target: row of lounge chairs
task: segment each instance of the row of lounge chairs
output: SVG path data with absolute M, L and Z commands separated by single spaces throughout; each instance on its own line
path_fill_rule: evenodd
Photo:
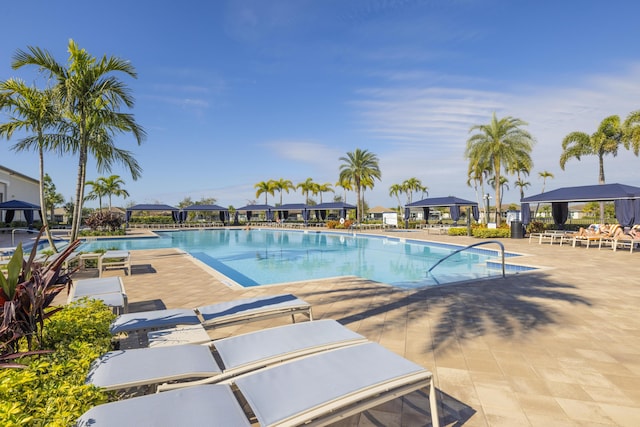
M 610 247 L 615 251 L 619 248 L 628 248 L 631 254 L 640 243 L 640 239 L 631 236 L 623 232 L 623 228 L 619 225 L 615 225 L 604 233 L 583 233 L 569 232 L 562 230 L 551 230 L 539 233 L 529 233 L 529 243 L 535 239 L 540 244 L 547 241 L 551 244 L 557 243 L 561 246 L 566 242 L 571 242 L 572 248 L 580 245 L 584 245 L 588 248 L 597 245 L 599 249 L 606 247 Z M 632 229 L 636 229 L 640 230 L 640 225 L 634 225 Z
M 156 426 L 199 425 L 249 426 L 258 423 L 262 426 L 326 425 L 420 389 L 428 389 L 432 425 L 439 426 L 435 389 L 431 372 L 352 331 L 333 320 L 313 320 L 310 305 L 294 296 L 289 294 L 233 301 L 195 309 L 167 310 L 120 315 L 110 329 L 116 336 L 125 333 L 170 334 L 186 322 L 194 322 L 207 328 L 285 315 L 305 314 L 309 321 L 271 328 L 208 342 L 204 345 L 164 343 L 158 347 L 128 349 L 109 352 L 93 362 L 86 382 L 110 390 L 118 390 L 129 398 L 97 406 L 84 413 L 76 424 L 80 426 L 123 425 L 151 425 Z M 203 313 L 219 313 L 212 317 Z

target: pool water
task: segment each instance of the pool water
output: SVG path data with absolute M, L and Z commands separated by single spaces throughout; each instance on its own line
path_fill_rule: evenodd
M 100 249 L 126 249 L 130 250 L 168 248 L 180 248 L 244 287 L 346 276 L 357 276 L 403 288 L 416 288 L 439 284 L 497 276 L 502 276 L 500 253 L 494 250 L 474 248 L 455 254 L 427 274 L 430 267 L 460 247 L 453 245 L 430 243 L 406 239 L 324 232 L 298 231 L 286 231 L 266 229 L 220 229 L 158 232 L 159 238 L 112 239 L 91 241 L 82 245 L 78 250 L 89 251 Z M 507 270 L 513 272 L 523 271 L 519 268 Z M 518 255 L 505 253 L 505 257 Z

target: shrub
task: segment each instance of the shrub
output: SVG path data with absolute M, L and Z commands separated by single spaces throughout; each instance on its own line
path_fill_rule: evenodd
M 32 356 L 20 358 L 20 362 L 27 366 L 23 369 L 0 369 L 0 418 L 3 426 L 71 426 L 79 416 L 93 406 L 107 402 L 109 395 L 96 387 L 84 384 L 89 367 L 93 360 L 111 349 L 111 336 L 109 332 L 109 326 L 114 317 L 110 309 L 101 302 L 93 300 L 81 300 L 58 312 L 45 323 L 43 343 L 54 350 L 52 353 L 37 357 Z
M 121 229 L 124 220 L 121 214 L 109 211 L 99 211 L 93 213 L 85 220 L 85 224 L 93 230 L 104 230 L 113 232 L 114 231 Z
M 349 220 L 345 220 L 343 224 L 342 225 L 339 221 L 333 220 L 331 220 L 326 222 L 326 227 L 330 229 L 348 229 L 352 226 L 353 222 L 353 221 Z

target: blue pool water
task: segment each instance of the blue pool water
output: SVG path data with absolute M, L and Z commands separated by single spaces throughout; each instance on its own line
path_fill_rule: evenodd
M 439 260 L 459 248 L 458 246 L 379 236 L 367 236 L 337 233 L 302 231 L 285 231 L 266 229 L 220 229 L 158 232 L 159 238 L 103 239 L 87 242 L 79 248 L 83 251 L 92 251 L 98 249 L 125 249 L 132 250 L 166 248 L 180 248 L 244 287 L 353 275 L 403 288 L 417 288 L 432 285 L 497 276 L 501 275 L 500 252 L 493 250 L 473 248 L 454 255 L 439 265 L 427 276 L 427 271 Z M 511 273 L 521 271 L 528 267 L 514 266 L 506 270 Z M 518 254 L 505 254 L 506 258 Z

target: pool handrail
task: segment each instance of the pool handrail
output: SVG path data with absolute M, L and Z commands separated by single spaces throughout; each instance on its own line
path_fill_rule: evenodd
M 458 249 L 449 254 L 442 258 L 431 267 L 429 269 L 426 274 L 429 275 L 434 268 L 447 259 L 452 256 L 458 253 L 471 248 L 482 245 L 494 243 L 500 246 L 501 250 L 502 277 L 504 278 L 506 277 L 505 268 L 505 252 L 504 245 L 500 242 L 496 240 L 490 240 L 474 243 L 463 248 Z

